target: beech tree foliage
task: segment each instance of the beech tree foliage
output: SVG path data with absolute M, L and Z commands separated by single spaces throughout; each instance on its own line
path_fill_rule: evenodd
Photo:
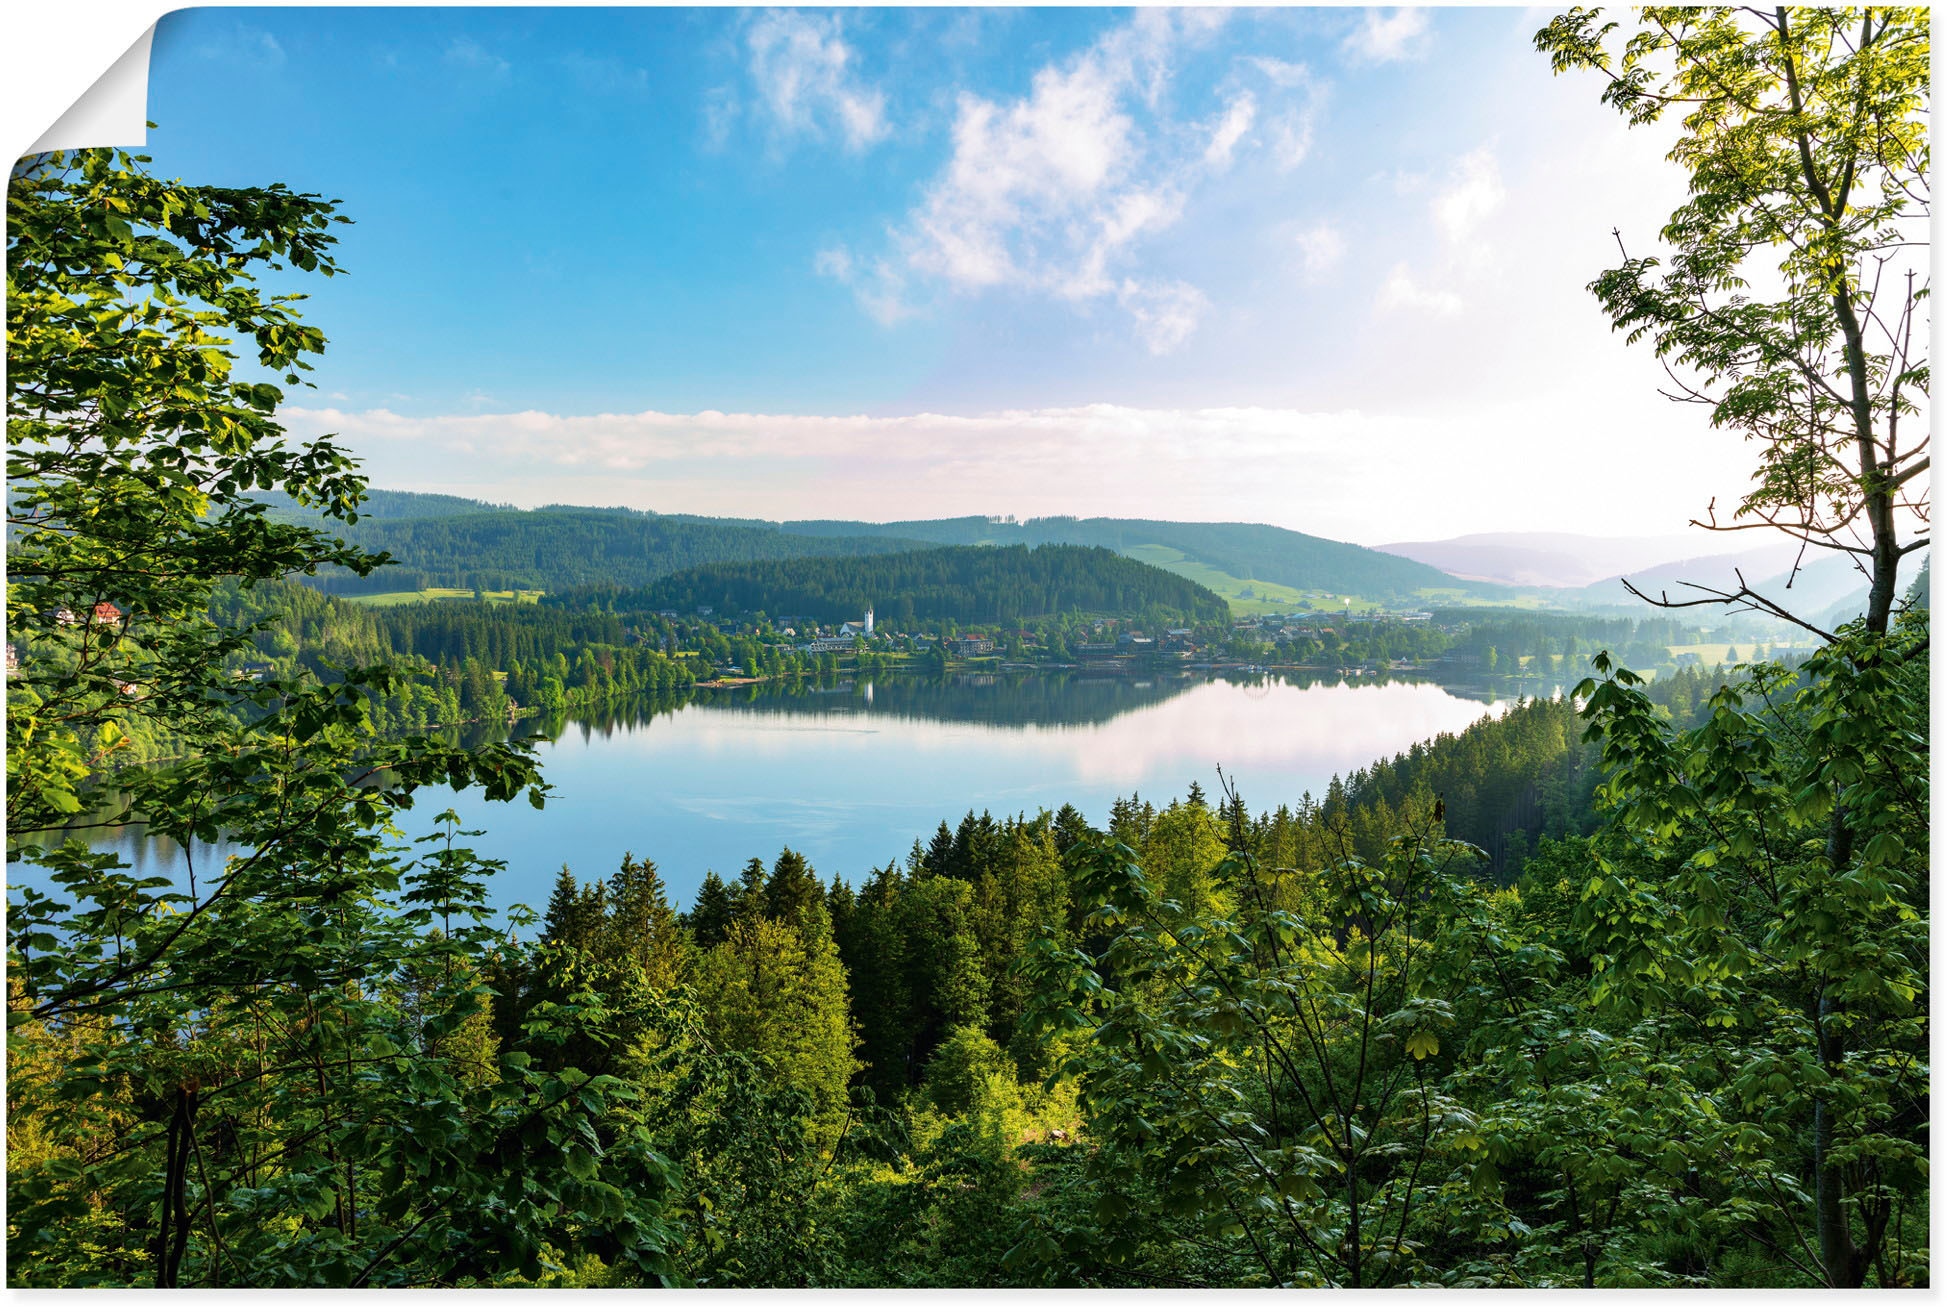
M 9 1278 L 22 1285 L 416 1285 L 540 1275 L 546 1254 L 593 1242 L 652 1280 L 668 1271 L 660 1208 L 670 1168 L 617 1110 L 631 1095 L 612 1075 L 534 1060 L 616 1026 L 617 1007 L 583 993 L 525 1018 L 518 1047 L 496 1052 L 481 1033 L 489 865 L 450 840 L 416 861 L 402 843 L 402 815 L 424 785 L 481 786 L 489 798 L 544 797 L 533 759 L 516 743 L 465 751 L 433 737 L 373 737 L 366 708 L 402 677 L 389 665 L 237 681 L 225 666 L 253 637 L 211 616 L 219 582 L 262 583 L 332 563 L 364 573 L 381 562 L 318 530 L 274 523 L 250 493 L 274 487 L 340 522 L 354 519 L 362 484 L 350 458 L 326 438 L 290 443 L 275 418 L 280 386 L 244 376 L 236 347 L 248 342 L 256 369 L 295 385 L 325 339 L 297 316 L 298 295 L 262 285 L 295 272 L 332 275 L 335 203 L 282 188 L 211 188 L 158 180 L 125 151 L 87 150 L 30 158 L 14 173 L 8 199 L 9 636 L 23 667 L 7 698 L 9 854 L 41 872 L 9 888 L 9 1128 L 39 1150 L 9 1157 Z M 238 852 L 216 871 L 189 862 L 182 880 L 141 876 L 87 839 L 105 825 L 133 820 L 185 849 L 221 839 Z M 185 746 L 183 755 L 120 768 L 116 755 L 135 719 Z
M 1713 424 L 1757 444 L 1753 485 L 1728 517 L 1712 506 L 1702 526 L 1731 530 L 1782 530 L 1807 545 L 1850 553 L 1869 582 L 1868 628 L 1884 633 L 1894 607 L 1899 560 L 1927 547 L 1930 149 L 1928 10 L 1905 8 L 1694 8 L 1651 5 L 1625 24 L 1580 7 L 1556 18 L 1535 37 L 1557 72 L 1589 68 L 1607 77 L 1603 98 L 1636 126 L 1675 116 L 1683 129 L 1668 157 L 1688 175 L 1690 195 L 1659 233 L 1669 256 L 1628 253 L 1590 285 L 1615 327 L 1632 342 L 1647 339 L 1670 373 L 1672 399 L 1705 406 Z M 1790 619 L 1833 639 L 1776 598 L 1741 588 L 1676 604 L 1732 600 Z

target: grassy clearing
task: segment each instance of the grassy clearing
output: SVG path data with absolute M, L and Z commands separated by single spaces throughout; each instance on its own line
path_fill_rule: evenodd
M 1561 603 L 1538 594 L 1523 593 L 1513 597 L 1482 597 L 1457 588 L 1420 588 L 1413 593 L 1420 605 L 1429 610 L 1445 607 L 1490 608 L 1533 610 L 1561 610 Z
M 389 606 L 452 598 L 469 599 L 476 595 L 472 589 L 445 587 L 347 597 L 343 599 L 367 605 Z M 543 594 L 542 590 L 519 590 L 515 591 L 488 591 L 481 594 L 487 600 L 497 602 L 512 602 L 529 603 L 536 602 Z
M 1226 600 L 1234 613 L 1249 615 L 1292 612 L 1302 610 L 1337 611 L 1347 608 L 1346 595 L 1299 589 L 1258 579 L 1241 578 L 1222 572 L 1188 556 L 1180 550 L 1156 544 L 1146 544 L 1127 548 L 1123 553 L 1131 558 L 1170 571 L 1208 588 Z M 1378 609 L 1378 603 L 1355 595 L 1350 598 L 1350 608 L 1355 611 Z
M 1761 648 L 1769 655 L 1771 649 L 1768 645 L 1754 642 L 1734 643 L 1719 643 L 1678 644 L 1667 648 L 1672 657 L 1690 654 L 1698 655 L 1705 666 L 1730 665 L 1753 661 Z M 1736 656 L 1729 655 L 1734 651 Z

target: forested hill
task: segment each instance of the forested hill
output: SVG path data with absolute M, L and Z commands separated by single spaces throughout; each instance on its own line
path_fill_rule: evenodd
M 486 508 L 395 518 L 374 512 L 343 533 L 366 550 L 390 552 L 396 562 L 363 580 L 344 573 L 321 575 L 317 584 L 328 591 L 344 593 L 408 591 L 431 587 L 563 590 L 592 584 L 639 588 L 667 574 L 717 562 L 773 560 L 802 556 L 839 557 L 908 551 L 923 544 L 881 536 L 819 538 L 783 533 L 777 527 L 659 516 L 629 510 L 551 507 L 530 511 Z
M 1210 568 L 1240 579 L 1256 579 L 1300 589 L 1349 592 L 1375 598 L 1409 597 L 1421 589 L 1458 589 L 1484 597 L 1509 591 L 1493 585 L 1463 582 L 1433 567 L 1354 544 L 1330 540 L 1264 524 L 1178 522 L 1138 519 L 1052 517 L 1019 521 L 975 517 L 876 524 L 848 521 L 789 521 L 780 526 L 789 533 L 851 537 L 875 534 L 955 545 L 1069 544 L 1104 547 L 1125 554 L 1142 547 L 1158 546 L 1177 551 Z
M 1159 608 L 1188 620 L 1222 621 L 1228 614 L 1227 604 L 1212 591 L 1179 576 L 1101 548 L 1063 546 L 945 547 L 862 558 L 820 557 L 707 565 L 673 574 L 639 590 L 587 590 L 557 597 L 563 605 L 579 605 L 597 597 L 619 608 L 668 609 L 689 612 L 706 605 L 722 613 L 803 616 L 824 624 L 856 619 L 873 606 L 880 621 L 894 626 L 943 621 L 978 623 L 1075 611 L 1134 616 Z
M 373 490 L 349 538 L 367 549 L 390 551 L 398 563 L 364 584 L 339 576 L 321 584 L 331 591 L 394 591 L 436 586 L 559 590 L 593 583 L 636 589 L 667 573 L 716 562 L 861 555 L 937 546 L 1076 545 L 1108 548 L 1210 582 L 1197 566 L 1240 580 L 1256 580 L 1316 592 L 1354 594 L 1376 600 L 1406 600 L 1426 589 L 1452 590 L 1491 600 L 1508 589 L 1459 580 L 1431 566 L 1367 548 L 1261 524 L 1057 517 L 1019 521 L 981 516 L 883 523 L 829 520 L 773 522 L 608 508 L 549 505 L 529 512 L 453 496 Z M 278 497 L 266 495 L 281 519 L 303 514 Z

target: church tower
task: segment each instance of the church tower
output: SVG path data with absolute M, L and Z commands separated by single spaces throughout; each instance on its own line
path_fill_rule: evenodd
M 865 609 L 863 626 L 865 635 L 869 637 L 873 634 L 874 628 L 874 616 L 873 609 L 869 606 Z

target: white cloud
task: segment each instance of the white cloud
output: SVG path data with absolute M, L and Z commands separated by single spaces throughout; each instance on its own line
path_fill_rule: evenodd
M 1424 48 L 1423 38 L 1428 30 L 1428 15 L 1424 9 L 1399 8 L 1387 13 L 1379 9 L 1366 9 L 1362 23 L 1344 40 L 1343 49 L 1354 58 L 1365 62 L 1383 63 L 1416 57 Z
M 705 93 L 702 109 L 702 134 L 705 150 L 720 151 L 727 145 L 731 130 L 739 114 L 740 106 L 734 87 L 716 86 Z
M 1381 310 L 1409 310 L 1446 316 L 1456 314 L 1464 307 L 1460 297 L 1452 291 L 1421 286 L 1414 278 L 1405 264 L 1401 263 L 1394 266 L 1382 287 L 1377 302 Z
M 1303 109 L 1291 111 L 1281 116 L 1273 125 L 1275 157 L 1281 170 L 1287 171 L 1302 163 L 1309 154 L 1313 142 L 1315 115 L 1309 106 Z
M 282 66 L 286 60 L 285 51 L 272 32 L 236 22 L 226 31 L 217 34 L 197 47 L 195 53 L 202 59 L 215 61 L 228 65 L 243 65 L 263 72 Z
M 842 246 L 821 250 L 817 255 L 814 262 L 815 271 L 821 275 L 843 282 L 849 283 L 853 276 L 854 263 L 849 251 Z
M 1230 165 L 1235 148 L 1254 122 L 1256 115 L 1256 99 L 1248 91 L 1233 98 L 1214 130 L 1204 154 L 1205 162 L 1220 171 Z
M 870 316 L 883 325 L 892 325 L 917 313 L 907 301 L 905 276 L 887 260 L 880 258 L 861 263 L 844 245 L 820 249 L 814 260 L 814 271 L 851 289 L 860 304 Z
M 1452 168 L 1448 184 L 1434 199 L 1432 208 L 1435 219 L 1449 241 L 1459 243 L 1467 241 L 1483 221 L 1499 210 L 1506 198 L 1497 159 L 1491 149 L 1483 147 L 1461 157 Z
M 1282 102 L 1282 108 L 1268 119 L 1266 125 L 1274 162 L 1282 172 L 1298 167 L 1309 155 L 1313 144 L 1316 122 L 1322 111 L 1329 89 L 1328 84 L 1313 77 L 1307 65 L 1254 55 L 1240 62 L 1261 75 L 1269 85 L 1269 94 Z
M 1310 77 L 1309 68 L 1302 63 L 1290 62 L 1269 57 L 1255 56 L 1246 61 L 1275 85 L 1284 88 L 1295 88 L 1306 84 Z
M 839 15 L 820 16 L 793 11 L 771 11 L 760 16 L 746 32 L 750 74 L 762 103 L 783 135 L 818 137 L 834 129 L 849 149 L 861 150 L 888 135 L 884 93 L 859 81 L 854 70 L 854 51 L 842 39 Z
M 1126 279 L 1118 292 L 1118 302 L 1135 320 L 1136 330 L 1153 355 L 1164 355 L 1176 349 L 1192 334 L 1209 306 L 1208 298 L 1197 288 L 1181 281 L 1147 285 Z
M 1501 210 L 1506 198 L 1498 161 L 1492 149 L 1484 146 L 1457 158 L 1449 170 L 1445 184 L 1434 194 L 1428 209 L 1443 240 L 1444 253 L 1440 263 L 1443 287 L 1426 285 L 1402 263 L 1394 265 L 1376 300 L 1379 310 L 1406 309 L 1444 316 L 1456 314 L 1464 307 L 1461 295 L 1450 286 L 1455 282 L 1475 284 L 1496 265 L 1494 244 L 1482 238 L 1483 224 Z
M 1074 56 L 1036 69 L 1026 94 L 1009 100 L 962 91 L 954 101 L 950 157 L 903 220 L 892 226 L 887 256 L 870 262 L 853 253 L 843 280 L 877 318 L 910 312 L 912 293 L 976 294 L 1001 287 L 1082 303 L 1111 297 L 1128 315 L 1134 335 L 1152 352 L 1171 351 L 1188 339 L 1208 304 L 1201 291 L 1173 278 L 1147 276 L 1137 266 L 1143 242 L 1176 225 L 1196 182 L 1230 165 L 1259 114 L 1260 97 L 1246 90 L 1232 95 L 1215 121 L 1173 121 L 1166 111 L 1170 82 L 1180 49 L 1204 39 L 1225 19 L 1221 13 L 1144 9 Z
M 493 81 L 504 78 L 511 72 L 511 64 L 506 60 L 494 54 L 470 38 L 460 37 L 451 42 L 444 53 L 443 60 L 450 66 L 485 76 Z
M 917 267 L 966 288 L 1008 282 L 1063 282 L 1049 255 L 1074 255 L 1073 250 L 1048 251 L 1061 242 L 1061 228 L 1092 228 L 1091 213 L 1103 219 L 1129 199 L 1115 186 L 1128 172 L 1136 150 L 1133 121 L 1118 103 L 1129 87 L 1127 70 L 1109 69 L 1100 58 L 1086 57 L 1065 71 L 1045 67 L 1034 76 L 1030 97 L 1005 106 L 962 92 L 953 131 L 953 154 L 944 175 L 934 183 L 915 218 L 912 258 Z
M 1595 409 L 1567 388 L 1421 415 L 1258 407 L 1144 408 L 1103 404 L 963 414 L 825 415 L 704 412 L 565 415 L 537 411 L 412 417 L 389 410 L 285 409 L 279 418 L 295 432 L 332 432 L 363 459 L 375 486 L 445 490 L 532 505 L 555 501 L 727 515 L 884 518 L 888 505 L 924 517 L 981 513 L 1113 515 L 1271 523 L 1347 540 L 1387 541 L 1507 527 L 1509 507 L 1559 513 L 1533 526 L 1595 532 L 1675 531 L 1698 506 L 1698 487 L 1735 486 L 1745 457 L 1737 442 L 1698 443 L 1693 430 L 1668 424 L 1664 404 L 1647 388 Z M 1559 488 L 1600 483 L 1614 491 L 1598 505 L 1559 497 Z M 1633 442 L 1643 459 L 1618 468 L 1608 453 L 1622 441 Z M 1167 287 L 1144 307 L 1160 320 L 1170 312 Z M 1561 423 L 1575 412 L 1580 441 L 1563 443 Z
M 1331 223 L 1322 221 L 1296 233 L 1294 239 L 1299 251 L 1303 273 L 1308 280 L 1316 280 L 1335 268 L 1343 258 L 1346 248 L 1343 237 Z

